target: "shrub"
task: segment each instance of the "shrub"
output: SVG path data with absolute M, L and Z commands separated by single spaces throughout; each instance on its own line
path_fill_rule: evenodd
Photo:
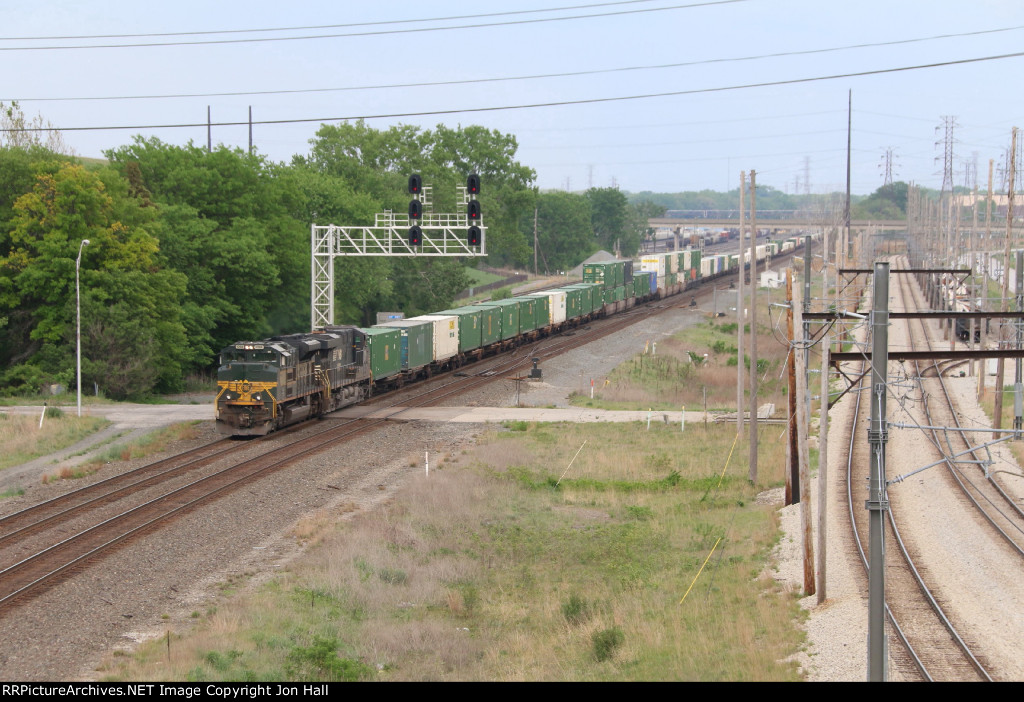
M 616 650 L 624 641 L 624 634 L 619 627 L 613 627 L 611 628 L 602 630 L 595 632 L 592 636 L 593 649 L 595 657 L 598 662 L 602 662 L 612 658 Z
M 627 515 L 632 519 L 640 521 L 646 521 L 653 518 L 653 512 L 651 508 L 646 506 L 631 505 L 626 508 Z
M 589 619 L 591 615 L 591 609 L 589 604 L 576 593 L 572 593 L 567 602 L 562 604 L 561 609 L 563 615 L 570 624 L 575 625 L 583 623 Z
M 372 671 L 370 667 L 360 661 L 338 657 L 338 639 L 317 636 L 310 647 L 295 647 L 287 655 L 286 671 L 290 679 L 297 681 L 353 682 L 370 678 Z

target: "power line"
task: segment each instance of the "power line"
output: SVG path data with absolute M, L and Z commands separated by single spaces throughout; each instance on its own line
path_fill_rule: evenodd
M 686 67 L 723 63 L 739 62 L 827 53 L 857 49 L 901 45 L 953 38 L 1022 30 L 1024 25 L 955 34 L 948 34 L 872 43 L 862 43 L 833 47 L 723 58 L 709 59 L 672 63 L 528 75 L 427 82 L 321 88 L 174 94 L 159 95 L 35 98 L 5 98 L 4 101 L 30 102 L 131 100 L 144 99 L 167 99 L 209 97 L 228 97 L 285 94 L 295 94 L 431 87 L 557 78 Z
M 917 65 L 785 80 L 646 94 L 488 107 L 466 108 L 410 112 L 291 119 L 169 124 L 77 127 L 58 127 L 12 128 L 0 129 L 0 132 L 83 131 L 186 128 L 222 126 L 289 124 L 417 117 L 470 113 L 476 113 L 575 105 L 593 104 L 731 91 L 765 87 L 771 87 L 886 74 L 1023 57 L 1024 51 L 1014 53 Z
M 655 8 L 644 8 L 601 13 L 570 15 L 561 17 L 512 20 L 500 22 L 487 22 L 446 26 L 327 34 L 285 37 L 268 37 L 171 42 L 159 42 L 115 44 L 65 45 L 0 47 L 0 51 L 78 50 L 83 49 L 103 49 L 236 44 L 315 40 L 337 38 L 406 34 L 533 24 L 657 12 L 747 2 L 751 0 L 709 0 L 705 2 Z
M 419 23 L 449 21 L 490 17 L 524 15 L 551 12 L 574 10 L 652 2 L 654 0 L 620 0 L 616 2 L 598 3 L 531 10 L 525 10 L 425 18 L 352 23 L 247 29 L 209 30 L 174 32 L 52 36 L 34 36 L 0 37 L 0 41 L 15 41 L 74 40 L 143 38 L 185 36 L 200 36 L 218 34 L 234 34 L 312 30 Z

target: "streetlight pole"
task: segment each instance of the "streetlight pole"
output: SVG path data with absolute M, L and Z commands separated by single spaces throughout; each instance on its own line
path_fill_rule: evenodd
M 78 255 L 76 261 L 76 317 L 77 321 L 76 336 L 77 383 L 77 415 L 81 417 L 81 344 L 80 338 L 81 326 L 80 303 L 80 287 L 79 283 L 80 277 L 80 268 L 82 249 L 91 242 L 87 239 L 82 239 L 80 245 Z

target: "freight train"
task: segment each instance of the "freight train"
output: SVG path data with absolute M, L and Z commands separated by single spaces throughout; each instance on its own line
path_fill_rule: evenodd
M 481 303 L 379 324 L 369 328 L 341 325 L 310 333 L 278 336 L 259 341 L 240 341 L 223 349 L 220 356 L 215 422 L 219 433 L 237 436 L 259 436 L 307 418 L 319 416 L 413 382 L 626 309 L 645 302 L 678 294 L 738 270 L 740 255 L 702 255 L 699 249 L 644 256 L 640 261 L 614 261 L 584 265 L 583 282 L 503 300 Z M 803 245 L 802 237 L 756 246 L 758 262 Z M 749 253 L 744 253 L 744 265 L 749 267 Z

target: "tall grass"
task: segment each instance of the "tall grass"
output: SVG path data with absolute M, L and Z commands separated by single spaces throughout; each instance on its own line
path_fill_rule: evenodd
M 90 458 L 74 466 L 62 466 L 55 472 L 43 476 L 43 482 L 47 483 L 57 480 L 78 479 L 93 474 L 106 464 L 117 461 L 127 461 L 146 457 L 166 450 L 174 441 L 195 439 L 198 434 L 199 420 L 174 423 L 169 426 L 156 429 L 133 441 L 113 444 Z M 112 437 L 109 441 L 113 443 L 118 437 Z
M 40 429 L 40 417 L 36 415 L 28 415 L 9 413 L 0 413 L 0 469 L 20 465 L 36 458 L 54 453 L 73 445 L 82 439 L 110 424 L 108 420 L 97 417 L 87 416 L 79 417 L 72 413 L 62 411 L 56 408 L 49 408 Z
M 388 507 L 360 514 L 339 528 L 320 521 L 316 537 L 306 522 L 303 537 L 315 542 L 314 557 L 303 559 L 271 583 L 206 615 L 193 635 L 174 640 L 168 662 L 165 642 L 143 647 L 137 656 L 113 658 L 101 671 L 112 680 L 268 680 L 290 675 L 289 660 L 328 648 L 362 679 L 548 681 L 621 680 L 798 680 L 794 665 L 780 662 L 798 648 L 802 638 L 791 622 L 800 615 L 795 598 L 764 575 L 766 556 L 776 539 L 775 512 L 753 500 L 761 488 L 783 482 L 781 448 L 765 441 L 761 467 L 762 485 L 749 485 L 737 455 L 724 466 L 736 432 L 723 426 L 681 431 L 676 426 L 530 425 L 526 432 L 496 431 L 474 451 L 408 483 Z M 564 471 L 584 441 L 586 445 L 568 472 Z M 488 459 L 495 454 L 505 458 L 498 467 Z

